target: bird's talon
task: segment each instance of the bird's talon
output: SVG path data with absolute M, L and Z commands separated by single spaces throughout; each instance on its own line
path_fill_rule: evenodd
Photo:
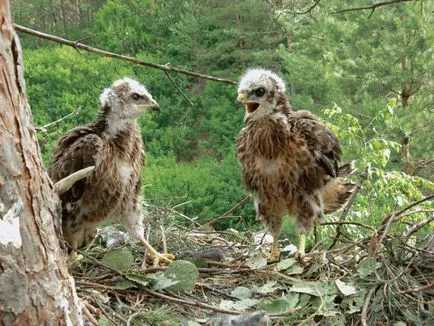
M 73 254 L 72 252 L 68 258 L 68 267 L 71 269 L 73 269 L 81 265 L 82 260 L 83 262 L 84 256 L 75 252 L 73 252 Z
M 160 261 L 161 262 L 168 264 L 175 260 L 175 256 L 171 254 L 167 253 L 162 254 L 158 253 L 154 255 L 152 255 L 149 257 L 152 261 L 153 266 L 155 267 L 160 265 Z

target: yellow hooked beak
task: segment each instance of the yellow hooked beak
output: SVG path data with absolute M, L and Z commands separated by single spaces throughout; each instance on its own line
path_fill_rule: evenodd
M 158 103 L 154 100 L 151 101 L 153 102 L 141 104 L 138 105 L 139 108 L 144 110 L 146 111 L 150 110 L 160 112 L 160 108 Z

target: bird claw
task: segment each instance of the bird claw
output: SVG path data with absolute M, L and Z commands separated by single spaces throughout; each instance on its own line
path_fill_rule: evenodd
M 152 261 L 152 265 L 155 267 L 159 266 L 161 261 L 162 262 L 168 264 L 175 260 L 175 256 L 173 254 L 165 253 L 163 254 L 158 253 L 152 254 L 148 255 L 148 259 Z
M 280 252 L 276 252 L 278 253 L 272 253 L 268 256 L 267 261 L 268 263 L 272 263 L 276 262 L 280 260 Z
M 298 251 L 297 251 L 295 255 L 295 258 L 299 263 L 303 265 L 308 264 L 312 262 L 313 258 L 312 256 L 306 255 L 306 253 Z
M 83 262 L 84 256 L 80 254 L 77 254 L 74 250 L 69 256 L 67 261 L 68 267 L 69 269 L 73 269 L 81 265 L 82 260 Z

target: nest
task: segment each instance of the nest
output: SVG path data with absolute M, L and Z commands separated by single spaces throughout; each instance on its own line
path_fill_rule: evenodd
M 281 247 L 288 250 L 283 252 L 280 262 L 268 264 L 264 257 L 270 246 L 264 233 L 238 232 L 234 230 L 215 231 L 209 222 L 204 225 L 174 210 L 154 207 L 151 214 L 154 225 L 149 226 L 151 243 L 158 244 L 163 239 L 162 249 L 176 254 L 178 259 L 190 261 L 196 266 L 198 276 L 187 290 L 172 290 L 177 281 L 167 275 L 168 266 L 140 268 L 144 252 L 141 246 L 125 239 L 112 241 L 109 248 L 105 248 L 107 229 L 102 229 L 98 238 L 84 251 L 79 251 L 85 258 L 72 272 L 88 323 L 98 325 L 201 325 L 347 325 L 434 324 L 434 254 L 434 232 L 428 227 L 433 220 L 432 209 L 427 218 L 403 231 L 394 227 L 410 209 L 434 197 L 430 196 L 386 217 L 378 228 L 358 222 L 339 221 L 323 223 L 320 227 L 327 229 L 322 239 L 317 241 L 303 260 L 294 259 L 290 244 L 282 240 Z M 120 251 L 121 266 L 107 258 L 107 252 Z M 423 228 L 425 236 L 416 235 Z M 180 215 L 183 220 L 173 223 Z M 118 231 L 111 229 L 120 238 Z

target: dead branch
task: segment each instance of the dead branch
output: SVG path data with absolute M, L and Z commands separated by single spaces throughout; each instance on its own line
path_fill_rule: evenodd
M 175 81 L 169 74 L 166 70 L 165 73 L 170 82 L 172 83 L 179 93 L 183 96 L 186 101 L 188 101 L 191 106 L 195 105 L 192 102 L 184 93 L 179 87 Z
M 319 4 L 320 0 L 316 0 L 314 4 L 310 7 L 304 11 L 300 12 L 293 12 L 294 14 L 301 15 L 307 14 L 309 13 Z
M 174 72 L 183 74 L 203 79 L 210 80 L 227 84 L 233 85 L 237 85 L 237 82 L 230 80 L 207 75 L 172 66 L 158 64 L 152 63 L 132 57 L 127 56 L 114 53 L 103 50 L 78 42 L 71 41 L 66 39 L 55 36 L 37 31 L 17 24 L 13 24 L 15 29 L 18 31 L 34 36 L 51 41 L 69 46 L 75 49 L 80 49 L 97 54 L 103 56 L 121 60 L 144 66 L 160 70 L 167 72 Z
M 375 288 L 372 288 L 368 293 L 365 300 L 363 308 L 361 314 L 361 323 L 363 326 L 367 326 L 368 325 L 366 320 L 367 318 L 367 313 L 369 305 L 370 302 L 373 294 L 374 294 L 375 290 Z
M 45 132 L 48 130 L 46 130 L 47 128 L 59 123 L 68 118 L 72 116 L 78 115 L 81 109 L 81 107 L 78 107 L 77 109 L 63 117 L 60 118 L 41 127 L 35 127 L 36 130 L 41 132 Z
M 78 181 L 89 176 L 92 172 L 94 170 L 95 166 L 92 166 L 85 168 L 75 172 L 72 174 L 62 179 L 55 183 L 54 187 L 57 193 L 60 195 L 66 192 L 67 191 Z
M 423 199 L 417 201 L 410 204 L 398 212 L 397 213 L 393 212 L 393 213 L 389 215 L 382 221 L 381 226 L 377 231 L 379 232 L 383 230 L 386 225 L 391 217 L 395 222 L 400 216 L 401 218 L 402 214 L 411 208 L 420 204 L 426 201 L 428 201 L 434 198 L 434 194 L 423 198 Z
M 290 310 L 284 312 L 276 313 L 270 313 L 266 315 L 272 319 L 281 319 L 281 318 L 289 316 L 301 310 L 303 308 L 300 306 L 298 306 Z
M 149 294 L 164 300 L 175 302 L 181 304 L 193 306 L 198 306 L 207 309 L 222 313 L 236 315 L 243 313 L 242 311 L 230 310 L 223 309 L 204 303 L 197 300 L 193 300 L 177 298 L 171 296 L 156 292 L 146 288 L 143 288 L 143 291 Z
M 362 10 L 371 10 L 371 12 L 369 16 L 368 15 L 368 19 L 371 17 L 374 12 L 376 8 L 387 5 L 399 3 L 404 2 L 417 1 L 419 0 L 389 0 L 391 1 L 387 1 L 375 3 L 369 6 L 360 7 L 348 8 L 332 12 L 331 14 L 343 13 L 346 12 Z
M 430 217 L 414 225 L 409 229 L 407 231 L 403 236 L 405 240 L 406 242 L 410 236 L 431 222 L 433 222 L 434 220 L 434 215 L 431 215 Z
M 403 291 L 400 291 L 399 294 L 403 295 L 416 292 L 419 292 L 432 289 L 433 287 L 434 289 L 434 282 L 431 282 L 431 283 L 421 287 L 416 288 Z
M 330 222 L 323 222 L 319 224 L 320 226 L 331 225 L 355 225 L 359 226 L 375 231 L 375 228 L 371 226 L 360 222 L 340 221 L 334 221 Z

